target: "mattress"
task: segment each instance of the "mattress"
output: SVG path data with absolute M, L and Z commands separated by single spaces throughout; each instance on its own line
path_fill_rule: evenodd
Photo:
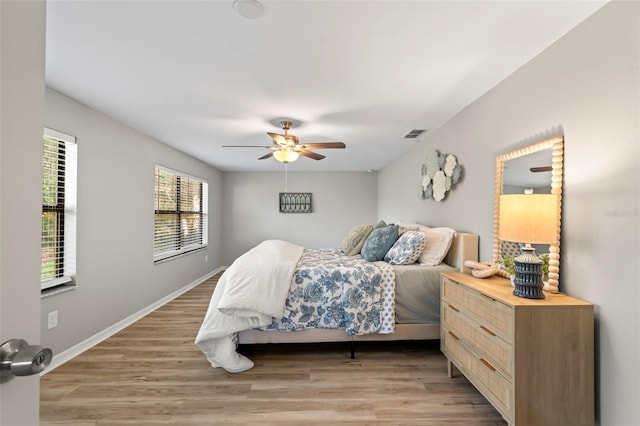
M 400 324 L 427 324 L 440 322 L 440 272 L 456 271 L 454 267 L 442 263 L 436 266 L 422 266 L 418 264 L 406 265 L 392 265 L 396 275 L 395 304 L 395 323 Z

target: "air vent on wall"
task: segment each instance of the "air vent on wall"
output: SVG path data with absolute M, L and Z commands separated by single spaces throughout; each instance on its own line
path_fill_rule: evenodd
M 426 131 L 423 128 L 422 130 L 418 129 L 413 129 L 415 130 L 412 130 L 404 136 L 404 138 L 413 139 L 417 138 L 419 136 Z

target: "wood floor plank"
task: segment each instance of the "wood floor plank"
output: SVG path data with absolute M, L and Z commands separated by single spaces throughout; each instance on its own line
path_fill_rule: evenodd
M 321 425 L 333 424 L 356 425 L 506 425 L 501 417 L 462 375 L 449 380 L 444 356 L 439 351 L 438 342 L 365 342 L 356 344 L 356 359 L 350 359 L 350 346 L 344 343 L 241 346 L 239 350 L 254 361 L 256 367 L 239 375 L 211 367 L 194 342 L 217 280 L 218 275 L 191 290 L 64 365 L 41 377 L 41 425 L 103 426 L 108 425 L 214 425 L 218 424 L 267 425 Z

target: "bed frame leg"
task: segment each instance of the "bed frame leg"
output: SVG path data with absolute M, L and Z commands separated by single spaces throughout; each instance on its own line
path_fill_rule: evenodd
M 356 342 L 352 341 L 350 343 L 350 357 L 351 359 L 355 359 L 355 343 Z

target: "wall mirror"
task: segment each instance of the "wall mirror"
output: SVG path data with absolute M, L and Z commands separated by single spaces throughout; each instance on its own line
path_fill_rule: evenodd
M 499 262 L 503 255 L 513 255 L 513 243 L 503 242 L 498 238 L 500 221 L 499 212 L 500 195 L 518 193 L 545 193 L 558 194 L 562 200 L 563 166 L 563 137 L 554 137 L 498 156 L 496 160 L 496 171 L 494 213 L 494 228 L 493 257 L 494 261 Z M 559 290 L 560 252 L 560 243 L 536 248 L 536 253 L 549 253 L 549 268 L 548 279 L 545 283 L 544 290 L 556 294 Z M 560 227 L 561 217 L 558 217 L 558 241 L 560 241 Z

